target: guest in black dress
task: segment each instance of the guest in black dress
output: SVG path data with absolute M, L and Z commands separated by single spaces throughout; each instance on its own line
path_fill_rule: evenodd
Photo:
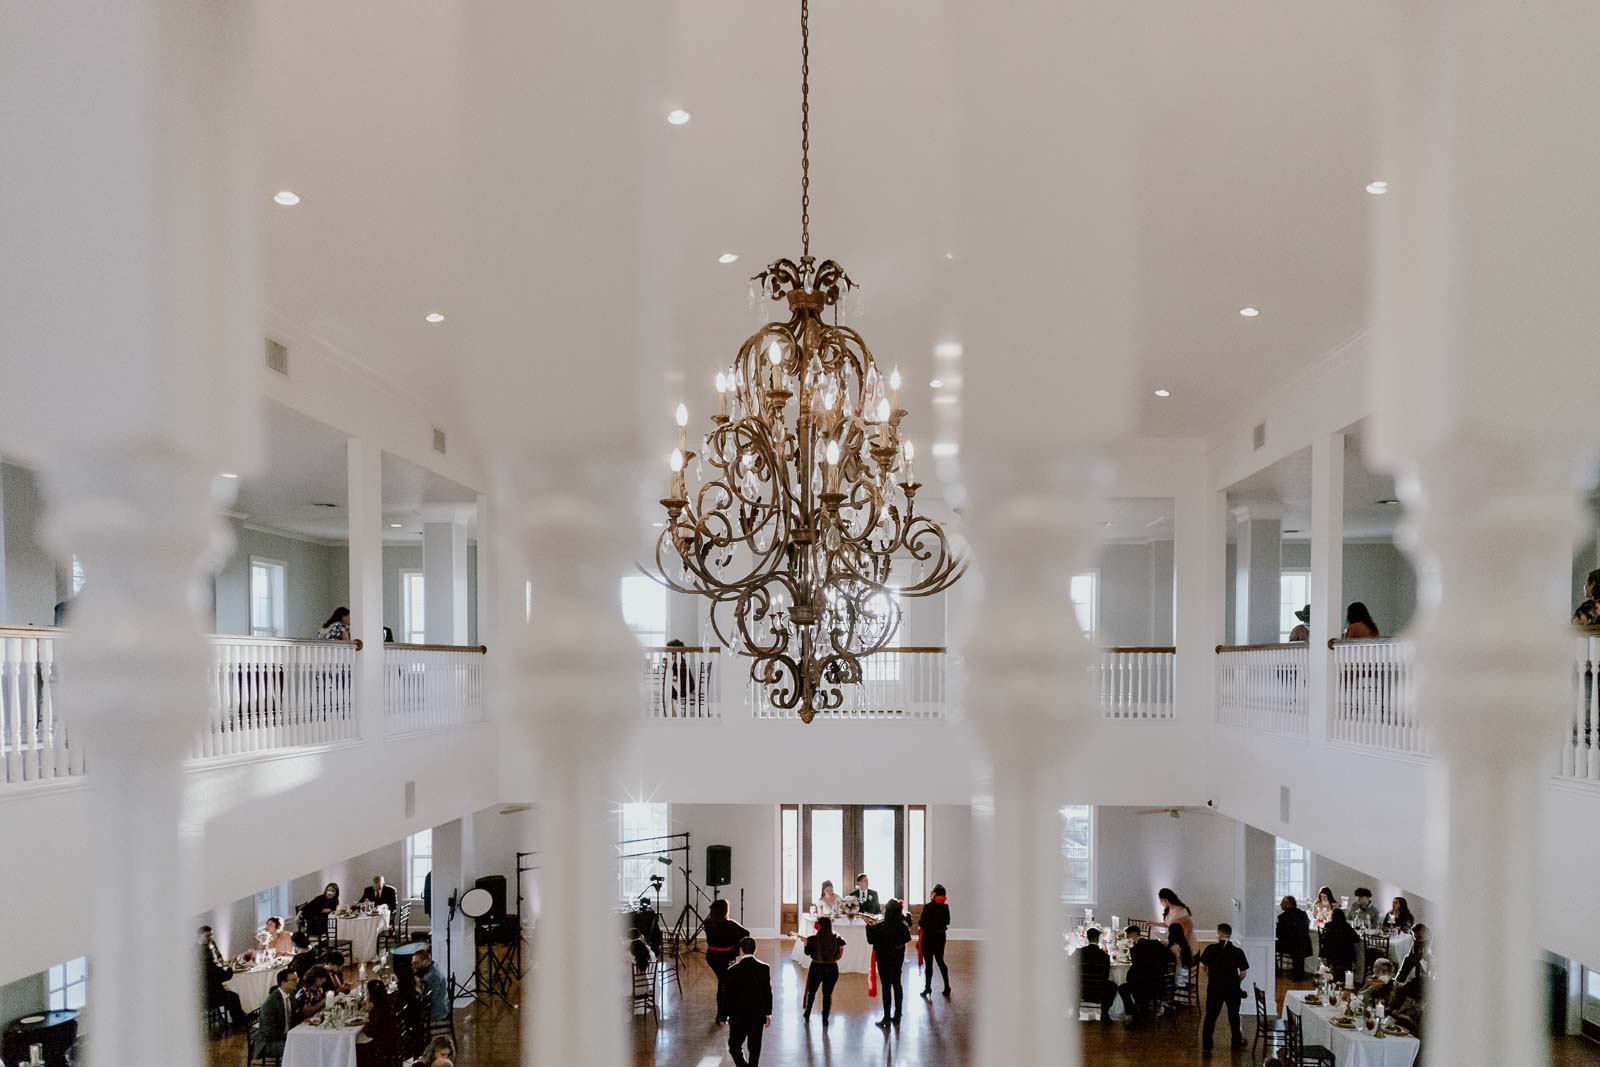
M 1356 970 L 1356 962 L 1360 939 L 1341 911 L 1335 910 L 1320 934 L 1320 954 L 1323 961 L 1330 969 L 1336 981 L 1342 982 L 1345 974 Z
M 811 959 L 803 1002 L 803 1017 L 808 1024 L 816 993 L 820 987 L 822 993 L 822 1021 L 826 1029 L 830 1017 L 832 994 L 839 976 L 838 962 L 846 942 L 833 932 L 831 917 L 822 917 L 818 919 L 816 932 L 805 940 L 804 953 Z
M 312 937 L 321 937 L 326 934 L 328 915 L 340 906 L 340 889 L 337 883 L 329 882 L 321 894 L 301 906 L 301 917 L 307 934 Z
M 925 970 L 925 984 L 921 995 L 926 998 L 931 997 L 933 972 L 936 962 L 943 982 L 943 995 L 948 998 L 951 994 L 945 952 L 947 933 L 951 920 L 945 886 L 937 883 L 933 888 L 931 900 L 923 906 L 919 919 L 919 948 Z
M 887 1029 L 891 1022 L 899 1023 L 903 1006 L 902 973 L 906 946 L 911 940 L 910 929 L 903 916 L 903 908 L 898 900 L 891 899 L 885 906 L 882 919 L 867 929 L 867 936 L 875 951 L 877 969 L 884 1005 L 884 1017 L 876 1026 Z
M 720 1025 L 728 1020 L 728 1007 L 724 981 L 727 970 L 736 959 L 741 940 L 749 936 L 749 931 L 728 917 L 728 900 L 718 899 L 712 903 L 705 922 L 706 958 L 717 979 L 717 997 L 716 1022 Z

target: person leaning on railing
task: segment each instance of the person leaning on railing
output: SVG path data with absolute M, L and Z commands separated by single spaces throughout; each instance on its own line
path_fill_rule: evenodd
M 1584 588 L 1584 599 L 1573 613 L 1572 620 L 1574 624 L 1587 627 L 1600 626 L 1600 569 L 1589 571 Z

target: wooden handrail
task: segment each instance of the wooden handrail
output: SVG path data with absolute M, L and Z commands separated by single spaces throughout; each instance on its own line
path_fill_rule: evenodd
M 1392 637 L 1378 637 L 1374 638 L 1348 639 L 1342 638 L 1328 638 L 1327 645 L 1330 650 L 1337 645 L 1392 643 L 1399 639 Z M 1600 629 L 1595 632 L 1600 633 Z
M 44 626 L 22 625 L 24 626 L 0 626 L 0 637 L 18 637 L 33 638 L 65 636 L 69 631 L 64 628 L 49 626 Z
M 1285 642 L 1280 643 L 1245 645 L 1218 645 L 1215 649 L 1216 653 L 1248 651 L 1260 651 L 1290 648 L 1307 648 L 1307 642 Z
M 1111 646 L 1101 648 L 1100 651 L 1108 653 L 1170 653 L 1175 654 L 1177 650 L 1174 646 Z
M 895 648 L 884 648 L 871 655 L 882 655 L 892 653 L 932 654 L 945 654 L 948 650 L 943 646 L 907 646 Z M 739 656 L 752 657 L 753 653 L 746 651 L 740 651 Z
M 294 645 L 353 645 L 358 652 L 364 646 L 360 638 L 349 641 L 268 637 L 226 634 L 205 634 L 207 641 L 220 641 L 238 644 L 253 644 L 265 646 Z M 64 627 L 30 626 L 0 626 L 0 637 L 49 638 L 70 637 L 72 630 Z
M 464 646 L 441 644 L 413 644 L 394 642 L 384 644 L 384 649 L 395 649 L 421 651 L 468 652 L 482 654 L 487 654 L 487 647 L 482 645 Z

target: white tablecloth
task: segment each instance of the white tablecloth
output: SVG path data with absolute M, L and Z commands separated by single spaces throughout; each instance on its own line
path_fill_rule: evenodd
M 866 935 L 867 924 L 859 919 L 843 919 L 836 918 L 833 922 L 834 933 L 845 940 L 843 954 L 839 962 L 840 973 L 866 973 L 869 969 L 872 951 Z M 809 914 L 800 916 L 800 936 L 794 943 L 791 954 L 792 961 L 806 967 L 811 963 L 810 958 L 806 956 L 804 939 L 815 932 L 815 917 Z M 907 950 L 913 961 L 915 957 L 914 945 L 908 945 Z
M 302 1024 L 289 1030 L 282 1059 L 282 1067 L 356 1067 L 356 1038 L 360 1028 L 331 1029 L 315 1028 Z
M 349 918 L 336 917 L 337 938 L 341 940 L 349 940 L 352 944 L 354 959 L 346 962 L 357 963 L 371 961 L 377 957 L 377 938 L 380 932 L 388 927 L 388 907 L 380 905 L 374 914 Z
M 1329 1020 L 1343 1010 L 1324 1006 L 1306 1005 L 1303 1000 L 1309 993 L 1303 990 L 1286 993 L 1285 1010 L 1292 1009 L 1301 1017 L 1305 1044 L 1328 1047 L 1335 1055 L 1337 1067 L 1413 1067 L 1421 1044 L 1415 1037 L 1380 1037 L 1362 1030 L 1347 1030 L 1332 1026 Z
M 275 988 L 277 974 L 292 961 L 285 957 L 270 965 L 259 966 L 253 970 L 235 973 L 225 981 L 226 986 L 239 996 L 243 1010 L 248 1014 L 257 1011 L 268 995 Z

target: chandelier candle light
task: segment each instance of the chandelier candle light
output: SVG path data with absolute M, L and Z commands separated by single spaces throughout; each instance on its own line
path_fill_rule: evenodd
M 900 597 L 931 596 L 950 587 L 964 572 L 966 560 L 952 552 L 941 524 L 915 511 L 912 442 L 901 443 L 900 371 L 883 376 L 860 333 L 839 324 L 837 302 L 855 284 L 835 260 L 816 262 L 809 252 L 809 24 L 807 0 L 801 0 L 801 259 L 778 259 L 752 279 L 769 299 L 788 303 L 788 321 L 768 323 L 745 341 L 732 365 L 715 376 L 719 408 L 703 441 L 702 465 L 711 475 L 691 495 L 688 489 L 687 407 L 675 410 L 678 435 L 664 507 L 669 517 L 656 544 L 656 566 L 669 589 L 710 598 L 712 627 L 723 644 L 753 658 L 750 678 L 768 689 L 772 704 L 810 723 L 817 712 L 842 709 L 845 687 L 863 682 L 862 659 L 887 647 L 901 625 Z M 911 581 L 890 585 L 895 562 L 916 569 Z M 822 319 L 827 308 L 835 308 L 831 326 Z

